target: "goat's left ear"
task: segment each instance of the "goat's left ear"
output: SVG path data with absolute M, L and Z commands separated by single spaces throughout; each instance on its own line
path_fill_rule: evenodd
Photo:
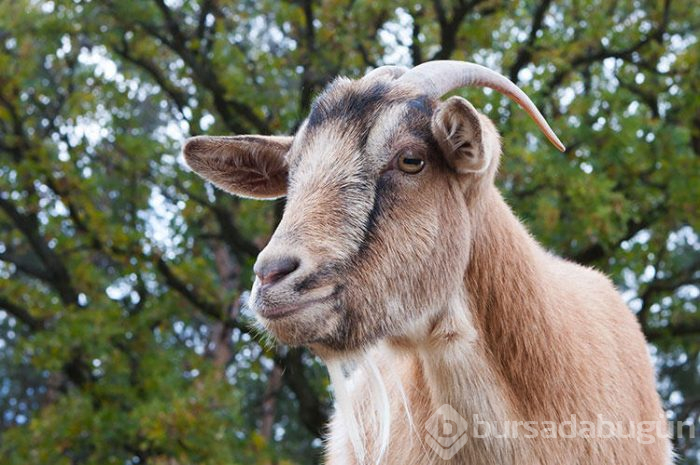
M 183 150 L 185 161 L 192 170 L 225 191 L 239 196 L 260 199 L 273 199 L 286 195 L 288 170 L 285 156 L 291 146 L 293 138 L 281 136 L 254 136 L 200 136 L 188 139 Z
M 433 133 L 451 167 L 459 173 L 481 173 L 486 171 L 491 161 L 491 155 L 485 148 L 483 127 L 479 116 L 475 108 L 465 99 L 454 95 L 440 104 L 434 113 L 431 124 Z

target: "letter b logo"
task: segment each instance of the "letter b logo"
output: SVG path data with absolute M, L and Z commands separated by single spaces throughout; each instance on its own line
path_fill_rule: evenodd
M 466 433 L 468 429 L 468 425 L 465 419 L 458 414 L 451 406 L 445 404 L 438 409 L 426 422 L 426 427 L 427 433 L 425 437 L 427 445 L 444 460 L 449 460 L 463 447 L 467 440 L 468 436 Z

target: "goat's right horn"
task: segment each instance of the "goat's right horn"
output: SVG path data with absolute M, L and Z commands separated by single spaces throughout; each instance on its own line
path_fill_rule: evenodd
M 535 122 L 543 133 L 558 150 L 565 151 L 565 147 L 556 135 L 535 105 L 523 91 L 507 78 L 496 72 L 478 64 L 467 62 L 446 60 L 427 62 L 410 69 L 398 80 L 403 83 L 410 83 L 423 90 L 431 97 L 438 98 L 451 91 L 464 87 L 487 87 L 507 96 L 521 106 Z

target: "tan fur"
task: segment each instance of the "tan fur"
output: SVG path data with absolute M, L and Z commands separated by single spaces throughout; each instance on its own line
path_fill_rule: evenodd
M 492 123 L 461 98 L 423 104 L 420 89 L 402 88 L 387 80 L 385 88 L 376 88 L 379 77 L 368 81 L 337 80 L 321 98 L 290 146 L 272 145 L 266 153 L 289 166 L 287 207 L 282 222 L 258 260 L 267 263 L 293 254 L 301 266 L 272 287 L 255 284 L 250 305 L 260 312 L 283 308 L 296 308 L 278 319 L 261 317 L 262 324 L 284 343 L 308 345 L 331 365 L 368 357 L 378 365 L 382 383 L 389 393 L 391 436 L 381 464 L 634 464 L 665 465 L 671 463 L 669 440 L 662 435 L 649 445 L 625 438 L 471 438 L 450 461 L 443 461 L 425 442 L 427 421 L 438 408 L 447 403 L 470 423 L 474 414 L 487 421 L 569 421 L 574 414 L 580 420 L 659 421 L 663 416 L 643 335 L 635 319 L 605 275 L 552 256 L 533 240 L 505 203 L 493 183 L 500 155 L 500 140 Z M 348 394 L 345 410 L 337 413 L 329 430 L 327 464 L 359 464 L 351 439 L 356 432 L 362 438 L 365 463 L 375 463 L 379 452 L 377 390 L 365 364 L 360 363 L 348 377 L 336 376 Z M 395 168 L 396 157 L 403 152 L 424 158 L 426 167 L 418 174 L 406 174 Z M 228 169 L 241 163 L 215 163 L 220 171 L 212 175 L 211 164 L 200 161 L 193 169 L 227 187 Z M 362 95 L 381 95 L 376 109 L 358 108 L 356 101 L 371 106 L 377 102 Z M 359 432 L 348 431 L 349 414 L 359 418 Z M 278 192 L 283 186 L 268 186 L 264 192 Z

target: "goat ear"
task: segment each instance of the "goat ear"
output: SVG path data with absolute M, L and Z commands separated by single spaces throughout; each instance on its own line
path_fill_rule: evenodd
M 183 150 L 185 161 L 192 170 L 225 191 L 239 196 L 260 199 L 273 199 L 286 195 L 288 168 L 285 157 L 292 143 L 292 137 L 269 136 L 200 136 L 188 139 Z
M 486 171 L 489 165 L 491 156 L 485 149 L 483 129 L 479 115 L 474 107 L 465 99 L 457 96 L 453 96 L 440 104 L 433 115 L 431 126 L 434 135 L 445 155 L 450 166 L 459 173 L 481 173 Z

